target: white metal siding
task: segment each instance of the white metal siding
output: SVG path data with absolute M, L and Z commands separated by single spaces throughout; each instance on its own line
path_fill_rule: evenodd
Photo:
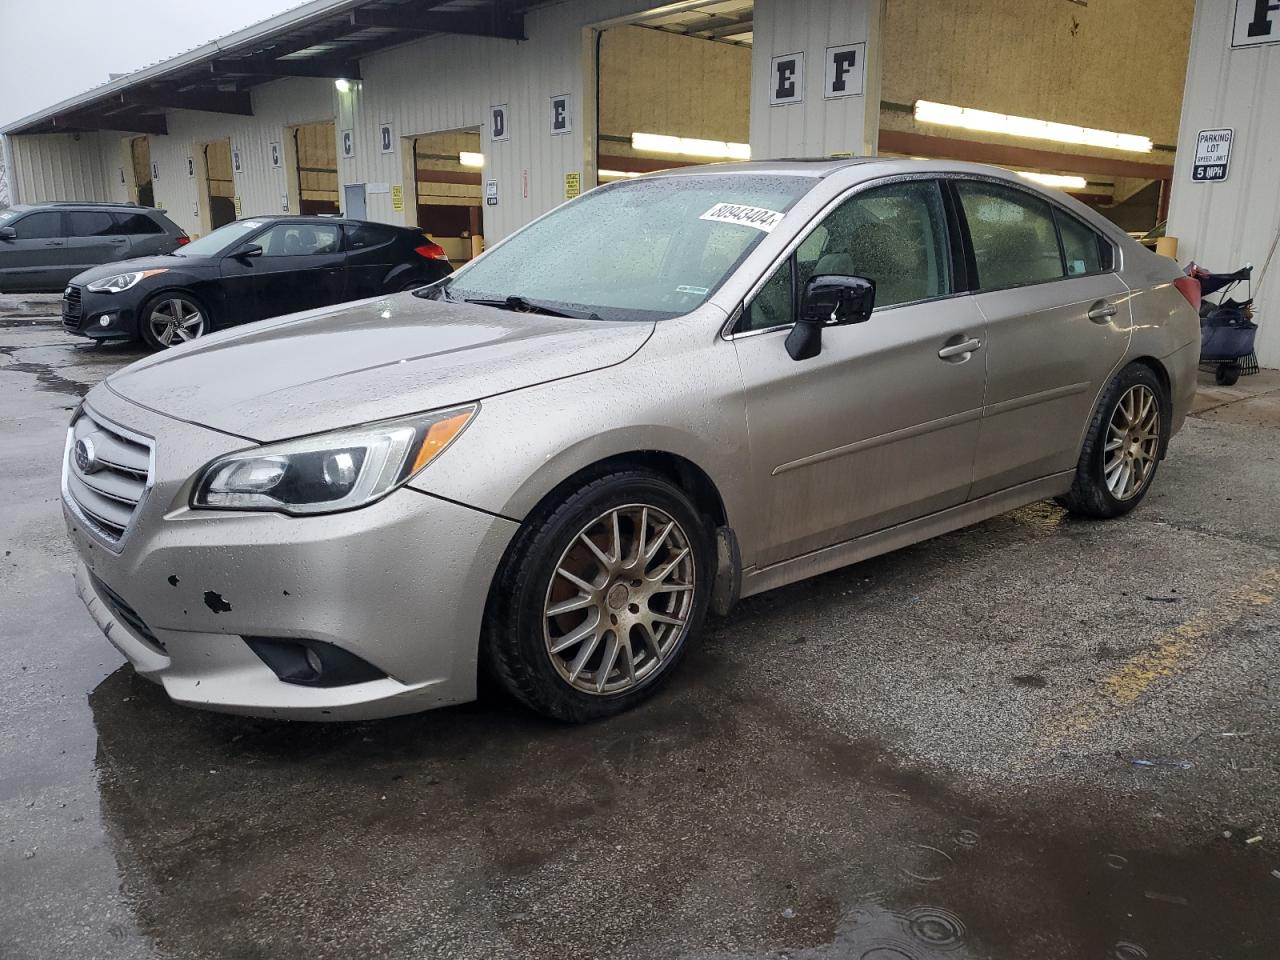
M 1214 271 L 1228 271 L 1253 262 L 1256 281 L 1280 228 L 1280 43 L 1236 49 L 1230 48 L 1234 5 L 1216 0 L 1198 0 L 1193 26 L 1168 229 L 1179 242 L 1179 262 L 1194 261 Z M 1260 326 L 1257 344 L 1259 359 L 1266 366 L 1280 366 L 1280 252 L 1254 289 Z M 1225 127 L 1235 129 L 1227 181 L 1216 183 L 1195 183 L 1190 180 L 1198 130 Z
M 54 200 L 105 200 L 114 199 L 106 179 L 102 141 L 112 135 L 99 133 L 16 136 L 10 138 L 13 167 L 9 175 L 16 202 L 33 203 Z
M 873 53 L 878 44 L 880 0 L 756 0 L 754 7 L 754 30 L 751 101 L 751 143 L 753 159 L 849 154 L 862 155 L 874 151 L 874 137 L 879 108 L 878 58 Z M 867 41 L 866 85 L 864 95 L 824 100 L 826 49 L 830 47 Z M 799 104 L 771 105 L 769 96 L 773 81 L 771 62 L 774 56 L 804 52 L 803 99 Z M 867 121 L 868 103 L 873 104 L 871 123 Z

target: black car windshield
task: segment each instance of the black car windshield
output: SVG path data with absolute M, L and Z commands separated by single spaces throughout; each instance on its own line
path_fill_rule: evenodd
M 609 320 L 664 319 L 686 313 L 703 303 L 728 277 L 800 197 L 817 182 L 810 177 L 744 173 L 686 175 L 618 182 L 586 194 L 525 228 L 452 276 L 445 291 L 450 299 L 505 301 L 512 296 L 530 304 Z
M 208 256 L 215 255 L 251 235 L 265 225 L 265 220 L 245 220 L 230 223 L 216 229 L 204 236 L 189 243 L 175 251 L 176 256 Z

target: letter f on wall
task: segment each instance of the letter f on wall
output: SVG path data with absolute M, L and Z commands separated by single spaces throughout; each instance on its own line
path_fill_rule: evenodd
M 1255 11 L 1253 20 L 1248 24 L 1247 33 L 1248 37 L 1268 36 L 1272 34 L 1272 25 L 1271 14 L 1280 11 L 1280 2 L 1271 2 L 1271 0 L 1255 0 Z

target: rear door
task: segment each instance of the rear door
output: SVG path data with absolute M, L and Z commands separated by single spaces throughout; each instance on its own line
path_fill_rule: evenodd
M 37 210 L 7 224 L 15 230 L 15 238 L 0 241 L 0 290 L 13 291 L 60 291 L 73 274 L 69 268 L 61 212 L 54 210 Z
M 164 227 L 151 217 L 143 213 L 113 212 L 118 232 L 128 238 L 128 257 L 152 256 L 171 252 L 177 247 L 176 239 L 165 231 Z
M 953 185 L 971 242 L 977 289 L 974 299 L 986 320 L 987 399 L 979 436 L 972 498 L 1075 468 L 1085 426 L 1098 395 L 1127 350 L 1131 332 L 1129 290 L 1113 270 L 1114 253 L 1110 244 L 1078 218 L 1034 194 L 1003 182 L 958 180 Z
M 66 250 L 74 274 L 105 263 L 129 258 L 129 237 L 121 230 L 118 222 L 109 211 L 102 210 L 69 210 L 64 213 L 66 228 Z

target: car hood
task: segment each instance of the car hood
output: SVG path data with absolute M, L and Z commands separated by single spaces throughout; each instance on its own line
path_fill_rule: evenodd
M 455 405 L 621 363 L 636 352 L 653 333 L 654 323 L 587 320 L 518 313 L 482 306 L 427 300 L 405 293 L 284 317 L 213 335 L 134 363 L 108 378 L 106 387 L 124 398 L 165 415 L 261 442 L 288 438 Z
M 218 263 L 214 258 L 202 257 L 151 256 L 111 262 L 91 268 L 75 276 L 72 281 L 77 284 L 84 284 L 111 277 L 127 272 L 156 269 L 175 270 L 188 270 Z

